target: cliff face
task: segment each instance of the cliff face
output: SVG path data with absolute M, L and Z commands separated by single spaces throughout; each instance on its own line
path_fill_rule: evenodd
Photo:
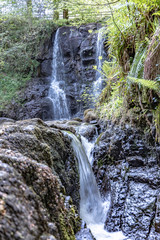
M 116 231 L 121 230 L 132 239 L 145 240 L 159 239 L 160 235 L 160 231 L 159 227 L 160 225 L 159 212 L 160 208 L 159 201 L 160 193 L 159 189 L 160 179 L 160 171 L 159 167 L 160 163 L 160 146 L 155 144 L 153 139 L 148 136 L 145 137 L 143 132 L 137 129 L 127 126 L 123 128 L 108 123 L 107 127 L 105 127 L 104 131 L 100 136 L 94 149 L 94 158 L 95 160 L 93 166 L 94 171 L 97 177 L 97 180 L 103 194 L 111 195 L 111 204 L 106 221 L 106 229 L 110 231 Z
M 59 50 L 61 53 L 63 60 L 63 69 L 60 69 L 62 77 L 65 83 L 61 86 L 64 90 L 66 95 L 70 116 L 81 115 L 85 106 L 89 105 L 89 102 L 83 102 L 82 94 L 86 88 L 90 89 L 96 77 L 96 72 L 93 68 L 94 65 L 96 65 L 96 52 L 97 34 L 96 30 L 100 28 L 100 24 L 89 24 L 89 25 L 78 27 L 80 28 L 72 27 L 62 27 L 59 29 L 60 33 L 59 44 Z M 53 118 L 53 109 L 51 100 L 47 98 L 51 81 L 52 70 L 53 50 L 53 45 L 55 36 L 55 32 L 54 32 L 50 41 L 46 42 L 37 60 L 41 63 L 38 69 L 37 77 L 31 80 L 27 85 L 25 89 L 19 93 L 19 102 L 12 101 L 11 105 L 1 114 L 2 117 L 6 116 L 17 120 L 22 119 L 34 118 L 35 117 L 40 118 L 44 120 L 48 120 Z M 92 33 L 88 33 L 90 29 Z M 91 90 L 86 90 L 89 92 Z

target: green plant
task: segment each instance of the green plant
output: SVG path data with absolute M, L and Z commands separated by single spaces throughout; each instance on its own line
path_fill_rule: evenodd
M 44 19 L 32 19 L 32 21 L 24 16 L 20 16 L 18 15 L 14 16 L 10 15 L 0 15 L 0 22 L 1 26 L 0 31 L 0 42 L 1 44 L 0 51 L 0 105 L 1 109 L 6 105 L 13 99 L 16 100 L 18 97 L 18 92 L 25 86 L 26 82 L 32 78 L 36 74 L 36 70 L 39 64 L 37 60 L 44 42 L 50 37 L 52 32 L 56 27 L 53 21 L 49 21 Z

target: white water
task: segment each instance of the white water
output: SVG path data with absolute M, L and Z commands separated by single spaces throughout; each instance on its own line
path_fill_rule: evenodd
M 96 80 L 93 85 L 93 94 L 95 98 L 97 98 L 101 92 L 103 87 L 103 79 L 101 75 L 102 66 L 103 60 L 103 53 L 104 49 L 103 46 L 104 38 L 103 36 L 104 32 L 104 28 L 100 28 L 102 29 L 99 29 L 98 33 L 97 38 L 96 53 L 97 65 Z
M 53 55 L 52 68 L 51 85 L 49 91 L 49 97 L 52 101 L 53 105 L 53 112 L 54 114 L 53 119 L 67 119 L 71 116 L 69 116 L 69 112 L 67 104 L 66 96 L 64 91 L 60 86 L 60 84 L 64 84 L 63 73 L 63 71 L 62 70 L 64 65 L 62 55 L 60 51 L 59 44 L 59 28 L 56 33 L 53 49 Z
M 78 160 L 80 177 L 80 215 L 83 220 L 87 223 L 87 227 L 90 228 L 91 231 L 96 240 L 123 240 L 127 239 L 123 234 L 122 232 L 115 232 L 111 233 L 107 232 L 104 228 L 104 223 L 106 219 L 107 212 L 109 208 L 110 201 L 108 200 L 104 202 L 103 202 L 98 189 L 97 185 L 96 180 L 84 149 L 81 143 L 75 135 L 71 133 L 64 133 L 66 134 L 72 139 L 72 143 L 71 143 L 75 154 Z
M 93 161 L 92 150 L 93 150 L 95 142 L 89 142 L 88 139 L 82 136 L 81 135 L 81 139 L 82 145 L 85 151 L 90 164 L 92 167 Z

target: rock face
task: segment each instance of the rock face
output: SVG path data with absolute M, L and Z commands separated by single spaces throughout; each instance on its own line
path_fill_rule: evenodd
M 133 240 L 158 240 L 160 237 L 160 221 L 159 216 L 160 206 L 159 201 L 160 191 L 159 187 L 160 183 L 160 171 L 159 167 L 160 163 L 160 146 L 153 146 L 149 141 L 149 139 L 144 138 L 144 134 L 140 131 L 131 128 L 127 126 L 123 129 L 119 127 L 108 125 L 106 130 L 100 135 L 97 141 L 97 144 L 94 149 L 94 155 L 95 159 L 93 168 L 103 195 L 110 194 L 111 198 L 111 204 L 106 221 L 106 229 L 109 231 L 116 231 L 121 230 Z
M 72 27 L 73 28 L 68 27 L 64 27 L 60 28 L 60 43 L 61 52 L 63 57 L 64 65 L 64 69 L 63 76 L 65 80 L 65 84 L 64 89 L 66 94 L 68 106 L 70 111 L 70 115 L 73 116 L 79 112 L 82 114 L 84 105 L 89 103 L 76 102 L 79 100 L 83 101 L 82 95 L 85 89 L 88 88 L 90 89 L 92 84 L 96 77 L 96 72 L 93 68 L 94 65 L 96 65 L 96 50 L 97 34 L 93 34 L 101 25 L 95 24 L 90 24 L 86 26 L 81 26 L 80 28 Z M 88 31 L 90 30 L 94 32 L 91 34 Z
M 80 28 L 72 27 L 61 27 L 59 30 L 60 35 L 59 42 L 59 50 L 61 53 L 63 60 L 63 69 L 61 69 L 61 74 L 65 83 L 61 86 L 64 90 L 66 94 L 67 99 L 67 103 L 71 117 L 78 115 L 82 115 L 83 109 L 91 104 L 88 100 L 85 100 L 82 96 L 85 89 L 87 93 L 91 93 L 91 87 L 93 82 L 96 78 L 96 71 L 92 68 L 97 62 L 96 57 L 97 30 L 101 26 L 98 24 L 89 24 L 89 25 L 78 27 Z M 38 70 L 37 77 L 31 80 L 27 85 L 24 91 L 20 93 L 19 98 L 19 103 L 12 101 L 11 105 L 2 113 L 1 111 L 1 117 L 7 117 L 12 118 L 16 120 L 32 118 L 40 118 L 44 120 L 53 120 L 53 108 L 51 100 L 48 98 L 49 89 L 51 81 L 52 68 L 53 52 L 53 45 L 55 37 L 55 31 L 50 40 L 45 43 L 43 49 L 41 49 L 41 53 L 37 59 L 40 63 Z M 91 30 L 92 33 L 87 32 Z
M 8 122 L 0 126 L 0 236 L 1 240 L 12 239 L 18 240 L 23 239 L 58 240 L 62 239 L 66 240 L 75 239 L 75 234 L 79 229 L 80 223 L 76 208 L 72 203 L 71 199 L 68 195 L 72 196 L 73 202 L 78 208 L 79 198 L 79 186 L 78 173 L 74 156 L 70 146 L 70 142 L 59 130 L 49 127 L 39 119 L 15 122 Z

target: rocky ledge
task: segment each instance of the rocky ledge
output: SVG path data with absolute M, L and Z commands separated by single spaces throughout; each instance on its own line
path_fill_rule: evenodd
M 44 240 L 58 240 L 62 239 L 64 240 L 75 239 L 75 235 L 80 227 L 80 221 L 77 212 L 79 201 L 79 181 L 76 161 L 70 146 L 70 141 L 63 135 L 61 131 L 49 126 L 39 119 L 26 120 L 15 122 L 8 119 L 3 119 L 0 123 L 0 236 L 1 240 L 12 239 L 18 240 L 22 239 L 29 240 L 35 239 Z

